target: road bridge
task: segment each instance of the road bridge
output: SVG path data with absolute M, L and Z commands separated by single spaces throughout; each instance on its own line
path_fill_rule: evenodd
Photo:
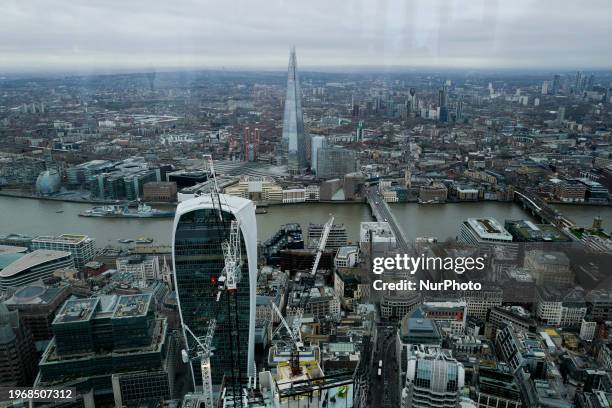
M 409 246 L 407 237 L 398 222 L 393 213 L 392 213 L 388 204 L 383 198 L 376 187 L 377 186 L 367 187 L 366 195 L 366 199 L 371 209 L 374 218 L 379 222 L 388 222 L 395 236 L 398 248 L 401 253 L 408 253 Z
M 542 199 L 536 195 L 522 190 L 515 190 L 514 195 L 515 201 L 516 201 L 522 204 L 524 209 L 529 211 L 534 217 L 542 221 L 556 226 L 562 229 L 571 227 L 575 225 L 573 221 L 565 217 L 559 212 Z

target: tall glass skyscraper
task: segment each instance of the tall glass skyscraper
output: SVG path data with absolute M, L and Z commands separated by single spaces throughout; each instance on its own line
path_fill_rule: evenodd
M 283 153 L 286 158 L 290 173 L 298 173 L 308 166 L 306 146 L 306 137 L 304 127 L 302 105 L 301 101 L 302 97 L 297 70 L 297 62 L 295 49 L 292 47 L 289 61 L 287 87 L 283 123 L 282 141 Z
M 326 141 L 327 139 L 323 136 L 313 136 L 311 140 L 311 170 L 316 174 L 318 174 L 318 161 L 317 159 L 318 151 L 326 147 L 327 145 Z
M 219 198 L 223 220 L 219 219 L 218 206 L 214 206 L 210 195 L 204 195 L 180 203 L 175 215 L 173 234 L 173 252 L 174 276 L 181 322 L 186 325 L 198 336 L 205 335 L 210 318 L 216 318 L 217 327 L 213 340 L 214 354 L 211 358 L 212 376 L 213 384 L 220 384 L 224 376 L 238 378 L 243 381 L 250 375 L 255 375 L 254 358 L 255 322 L 257 267 L 257 241 L 255 207 L 251 200 L 221 194 Z M 217 282 L 224 266 L 222 243 L 229 238 L 231 221 L 236 219 L 240 224 L 242 261 L 243 261 L 238 289 L 230 303 L 226 301 L 225 294 L 217 301 L 218 287 Z M 200 373 L 199 364 L 193 363 L 192 368 L 196 384 L 200 385 Z M 196 346 L 193 339 L 187 336 L 188 347 L 193 350 Z M 239 329 L 231 333 L 232 323 Z

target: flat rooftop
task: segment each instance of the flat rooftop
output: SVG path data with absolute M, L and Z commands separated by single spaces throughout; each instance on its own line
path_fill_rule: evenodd
M 113 312 L 113 318 L 120 318 L 140 316 L 146 316 L 152 298 L 150 294 L 137 294 L 135 295 L 121 295 Z
M 549 242 L 567 242 L 572 240 L 554 226 L 547 224 L 535 224 L 529 220 L 517 220 L 515 221 L 506 221 L 506 225 L 510 228 L 511 227 L 518 236 L 524 241 L 535 240 Z
M 368 241 L 368 237 L 369 231 L 372 231 L 373 237 L 379 237 L 394 238 L 394 235 L 390 226 L 389 222 L 360 222 L 360 241 L 364 242 Z
M 480 238 L 487 239 L 503 241 L 512 241 L 512 236 L 496 219 L 492 218 L 470 218 L 466 221 L 471 228 L 473 230 L 477 233 Z
M 39 236 L 35 238 L 32 242 L 48 242 L 59 243 L 74 244 L 78 244 L 87 240 L 90 239 L 88 236 L 79 234 L 64 234 L 57 236 Z
M 465 301 L 431 301 L 423 303 L 424 309 L 428 310 L 445 311 L 449 311 L 464 310 L 467 305 Z
M 91 319 L 97 306 L 100 301 L 98 298 L 89 298 L 85 299 L 71 299 L 67 301 L 54 319 L 53 324 L 57 324 L 79 322 L 87 321 Z
M 416 318 L 412 317 L 402 321 L 402 334 L 411 335 L 409 336 L 420 335 L 437 335 L 438 333 L 434 325 L 432 320 L 427 318 Z
M 111 318 L 115 319 L 124 318 L 128 318 L 147 315 L 152 300 L 152 296 L 149 292 L 144 294 L 126 295 L 106 295 L 94 298 L 80 299 L 73 298 L 68 300 L 64 305 L 54 320 L 53 324 L 70 323 L 100 318 Z
M 28 248 L 26 247 L 17 246 L 9 245 L 0 245 L 0 256 L 2 255 L 9 254 L 22 253 L 27 252 Z
M 338 249 L 336 257 L 341 258 L 347 258 L 350 254 L 358 252 L 359 248 L 360 247 L 354 246 L 343 246 Z
M 527 252 L 526 260 L 528 257 L 535 265 L 542 266 L 558 265 L 560 267 L 569 267 L 570 263 L 569 259 L 565 253 L 558 251 L 554 251 L 535 250 Z
M 514 280 L 518 282 L 534 282 L 534 278 L 528 270 L 520 268 L 515 268 L 517 269 L 511 269 L 506 272 L 506 273 L 509 278 Z

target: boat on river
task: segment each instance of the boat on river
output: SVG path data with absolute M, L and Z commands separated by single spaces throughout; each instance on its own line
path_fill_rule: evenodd
M 79 216 L 88 217 L 126 218 L 169 218 L 175 215 L 175 211 L 166 211 L 155 209 L 144 203 L 140 203 L 136 209 L 131 209 L 126 205 L 109 205 L 94 207 L 92 209 L 79 213 Z

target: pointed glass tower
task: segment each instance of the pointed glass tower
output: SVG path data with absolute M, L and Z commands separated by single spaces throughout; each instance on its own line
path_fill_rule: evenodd
M 282 140 L 283 152 L 287 161 L 289 171 L 294 174 L 298 173 L 308 166 L 306 150 L 306 137 L 304 129 L 303 116 L 301 100 L 302 97 L 297 70 L 297 62 L 295 48 L 292 47 L 289 61 L 287 86 L 283 124 Z

